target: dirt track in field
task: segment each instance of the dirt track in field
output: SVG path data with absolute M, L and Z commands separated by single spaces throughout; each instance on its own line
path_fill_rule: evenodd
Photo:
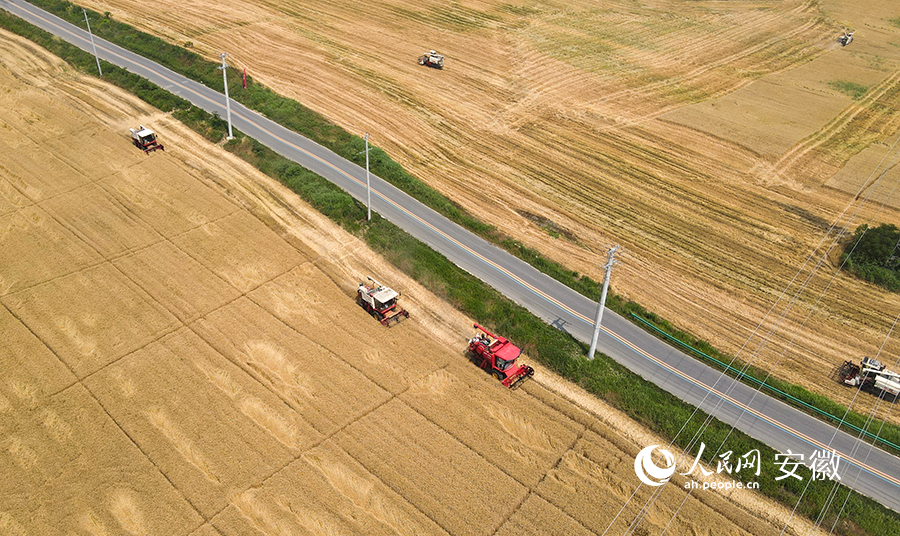
M 246 535 L 251 534 L 601 534 L 636 486 L 632 460 L 639 449 L 660 440 L 596 400 L 543 371 L 524 388 L 511 393 L 465 361 L 460 346 L 471 322 L 399 273 L 268 178 L 118 89 L 79 75 L 28 42 L 0 33 L 0 276 L 0 329 L 6 342 L 0 349 L 0 528 L 10 534 Z M 669 534 L 778 534 L 790 512 L 748 492 L 694 492 L 681 509 Z M 355 282 L 371 272 L 403 290 L 413 318 L 388 332 L 353 303 Z M 686 497 L 680 476 L 651 509 L 642 527 L 657 534 Z M 129 144 L 126 128 L 139 122 L 154 126 L 168 149 L 146 156 Z M 612 529 L 620 533 L 650 494 L 641 489 Z M 808 526 L 794 518 L 791 533 L 807 534 Z
M 850 8 L 838 1 L 730 2 L 596 2 L 416 2 L 258 2 L 158 1 L 152 13 L 121 0 L 86 0 L 85 5 L 214 58 L 223 50 L 258 80 L 324 114 L 351 131 L 374 133 L 374 141 L 412 172 L 499 229 L 569 267 L 600 280 L 606 248 L 615 243 L 625 246 L 613 283 L 614 290 L 719 347 L 787 379 L 847 403 L 852 395 L 830 379 L 830 371 L 845 359 L 877 354 L 890 363 L 900 351 L 900 343 L 887 335 L 900 307 L 900 299 L 841 275 L 831 282 L 838 261 L 835 251 L 820 243 L 833 222 L 851 229 L 870 220 L 897 221 L 896 201 L 881 210 L 872 202 L 852 219 L 844 211 L 873 169 L 854 160 L 861 148 L 877 154 L 864 164 L 876 162 L 889 148 L 884 142 L 898 129 L 900 55 L 892 2 L 884 0 Z M 417 66 L 415 57 L 431 47 L 448 55 L 443 72 Z M 818 269 L 788 312 L 783 311 L 810 272 L 794 277 L 807 260 Z M 844 49 L 834 42 L 843 25 L 857 30 L 855 43 Z M 847 81 L 869 90 L 856 101 L 837 87 Z M 753 330 L 776 305 L 758 333 L 777 332 L 764 346 Z M 873 199 L 885 200 L 890 185 Z

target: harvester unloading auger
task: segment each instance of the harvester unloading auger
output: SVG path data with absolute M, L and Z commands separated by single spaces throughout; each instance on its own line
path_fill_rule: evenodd
M 516 389 L 534 375 L 534 369 L 527 365 L 516 365 L 516 359 L 521 355 L 521 349 L 514 345 L 503 337 L 493 335 L 478 324 L 474 324 L 475 328 L 481 331 L 469 340 L 468 351 L 472 360 L 481 368 L 487 371 L 505 386 L 511 389 Z
M 397 300 L 400 296 L 400 293 L 382 285 L 372 278 L 368 277 L 371 284 L 364 282 L 359 283 L 357 298 L 358 304 L 371 314 L 382 324 L 389 327 L 409 317 L 409 313 L 397 305 Z

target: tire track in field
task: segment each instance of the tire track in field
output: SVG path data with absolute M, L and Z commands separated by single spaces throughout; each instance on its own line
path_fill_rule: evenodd
M 262 488 L 274 477 L 315 449 L 322 446 L 350 426 L 362 420 L 394 400 L 402 403 L 399 397 L 408 391 L 412 383 L 407 388 L 395 394 L 389 392 L 390 396 L 383 401 L 375 405 L 371 408 L 328 433 L 323 433 L 321 438 L 307 448 L 300 451 L 293 458 L 288 460 L 282 467 L 277 469 L 257 483 L 250 485 L 247 489 L 235 494 L 235 497 L 240 497 L 254 489 Z M 339 449 L 361 466 L 376 480 L 402 498 L 409 506 L 449 534 L 453 534 L 453 532 L 422 510 L 403 493 L 379 477 L 361 462 L 339 445 L 335 443 L 335 448 Z M 232 504 L 228 503 L 218 511 L 210 515 L 209 519 L 213 520 Z M 263 389 L 268 389 L 265 385 L 260 384 Z M 256 380 L 253 376 L 248 374 L 252 380 Z M 235 509 L 242 510 L 235 505 Z M 275 395 L 281 397 L 276 391 Z
M 100 400 L 84 383 L 75 373 L 73 369 L 49 346 L 47 342 L 36 333 L 17 315 L 11 310 L 3 305 L 7 312 L 11 315 L 30 332 L 32 336 L 47 348 L 62 364 L 77 381 L 68 388 L 75 384 L 80 385 L 85 392 L 103 412 L 106 416 L 124 436 L 166 481 L 169 485 L 185 502 L 204 523 L 208 521 L 199 509 L 181 489 L 177 487 L 169 477 L 156 463 L 131 435 L 127 432 L 123 425 L 115 419 L 108 409 L 104 406 Z
M 699 55 L 710 50 L 725 48 L 742 48 L 745 41 L 755 38 L 760 34 L 773 33 L 773 29 L 783 25 L 774 23 L 779 22 L 785 17 L 786 13 L 774 13 L 768 14 L 752 13 L 741 18 L 746 20 L 738 20 L 739 16 L 726 16 L 726 21 L 732 24 L 723 30 L 697 36 L 695 32 L 670 32 L 661 39 L 656 40 L 662 50 L 671 51 L 668 57 L 646 51 L 639 52 L 637 57 L 646 57 L 648 66 L 661 68 L 671 64 L 671 58 L 675 58 L 680 63 L 695 63 Z M 700 23 L 718 21 L 718 17 L 709 16 L 700 19 Z M 653 31 L 648 29 L 643 35 L 655 35 Z
M 638 35 L 650 35 L 646 42 L 655 42 L 661 49 L 674 52 L 666 54 L 620 46 L 618 50 L 625 56 L 631 55 L 638 74 L 697 63 L 706 51 L 738 48 L 737 52 L 698 66 L 687 72 L 636 87 L 623 87 L 629 83 L 600 72 L 587 72 L 541 52 L 524 42 L 518 45 L 519 52 L 514 55 L 515 64 L 514 79 L 526 81 L 527 89 L 524 96 L 507 105 L 504 111 L 513 126 L 520 126 L 525 119 L 522 110 L 531 110 L 549 104 L 554 108 L 560 108 L 559 99 L 567 100 L 567 95 L 594 93 L 598 79 L 621 86 L 595 99 L 584 101 L 583 105 L 597 110 L 604 115 L 621 118 L 613 125 L 603 127 L 603 131 L 616 130 L 646 121 L 684 105 L 680 102 L 657 104 L 654 109 L 640 113 L 632 112 L 634 100 L 659 99 L 666 90 L 683 85 L 689 93 L 704 92 L 709 99 L 730 93 L 753 82 L 753 78 L 742 78 L 732 81 L 716 81 L 713 71 L 759 54 L 768 49 L 773 49 L 774 56 L 753 61 L 742 69 L 752 71 L 779 72 L 795 64 L 798 56 L 806 57 L 820 52 L 816 47 L 817 40 L 799 39 L 800 34 L 808 33 L 820 25 L 815 21 L 807 21 L 798 27 L 778 28 L 790 25 L 793 21 L 784 19 L 791 15 L 798 15 L 809 8 L 809 4 L 801 4 L 789 12 L 755 16 L 750 24 L 736 21 L 734 26 L 713 34 L 696 37 L 683 31 L 671 32 L 670 37 L 660 40 L 649 30 Z M 775 33 L 766 39 L 740 48 L 733 44 L 752 40 L 758 35 Z
M 534 486 L 528 487 L 528 492 L 524 495 L 522 499 L 503 521 L 491 532 L 491 536 L 493 536 L 503 528 L 521 508 L 525 503 L 530 495 L 534 495 L 539 497 L 556 508 L 558 511 L 589 532 L 597 534 L 566 511 L 559 505 L 539 492 L 538 489 L 545 480 L 549 474 L 557 470 L 567 454 L 574 449 L 584 436 L 589 427 L 584 425 L 582 428 L 567 448 L 561 451 L 557 459 L 545 472 Z M 544 406 L 562 416 L 567 417 L 545 403 L 541 402 Z
M 150 411 L 150 419 L 153 425 L 160 430 L 182 457 L 190 464 L 195 467 L 209 479 L 219 484 L 219 478 L 214 474 L 202 454 L 192 443 L 160 409 L 155 409 Z M 206 518 L 199 509 L 187 496 L 161 469 L 149 455 L 124 428 L 112 415 L 95 394 L 89 390 L 82 381 L 154 343 L 173 332 L 186 326 L 179 320 L 179 325 L 161 334 L 153 340 L 138 348 L 119 357 L 80 379 L 76 376 L 77 380 L 85 389 L 108 416 L 151 464 L 164 476 L 169 483 L 185 500 L 198 515 L 206 522 L 213 518 L 215 514 Z M 174 243 L 173 239 L 195 230 L 206 225 L 214 224 L 243 210 L 258 220 L 256 216 L 244 208 L 235 205 L 233 210 L 220 217 L 198 224 L 191 228 L 139 249 L 140 250 L 146 249 L 163 242 L 167 242 L 203 267 L 195 255 Z M 277 273 L 246 290 L 246 292 L 240 291 L 238 296 L 215 309 L 214 311 L 227 306 L 243 297 L 251 298 L 246 295 L 263 285 L 288 273 L 296 268 L 296 266 L 290 266 L 285 271 Z M 154 299 L 147 288 L 145 289 L 120 268 L 110 263 L 123 277 L 139 288 L 156 303 L 165 310 L 169 309 Z M 95 179 L 90 182 L 102 188 L 102 179 Z M 139 216 L 135 214 L 133 215 L 152 228 L 152 222 L 148 222 Z M 46 344 L 48 343 L 37 337 L 46 346 L 59 358 L 55 351 Z M 111 262 L 102 255 L 103 260 L 97 265 Z M 198 177 L 191 175 L 191 180 L 202 182 Z M 47 213 L 58 223 L 62 225 L 54 215 Z M 18 320 L 30 330 L 29 326 L 16 316 Z M 187 326 L 193 332 L 202 339 L 199 333 Z M 222 279 L 219 275 L 212 272 L 215 277 Z M 258 381 L 253 375 L 249 375 L 253 380 Z M 64 362 L 65 366 L 72 372 L 71 368 Z M 116 204 L 122 204 L 119 200 L 115 199 Z M 83 267 L 75 272 L 84 271 Z M 87 243 L 88 247 L 95 248 Z M 78 236 L 74 238 L 81 240 Z M 209 341 L 204 341 L 209 345 Z
M 537 484 L 530 486 L 522 482 L 509 472 L 490 460 L 462 439 L 437 423 L 400 398 L 416 384 L 410 383 L 405 389 L 395 394 L 327 434 L 323 434 L 322 438 L 299 453 L 280 468 L 256 484 L 249 486 L 245 492 L 262 487 L 273 477 L 314 449 L 321 446 L 354 424 L 363 420 L 376 411 L 395 400 L 418 415 L 481 459 L 527 490 L 518 506 L 510 512 L 510 516 L 515 513 L 530 494 L 534 493 L 559 509 L 561 513 L 590 532 L 594 532 L 535 490 L 550 472 L 557 468 L 566 454 L 574 448 L 581 439 L 588 427 L 578 423 L 579 430 L 570 444 L 565 448 L 560 450 L 556 459 L 544 473 Z M 400 497 L 412 508 L 450 534 L 455 534 L 455 532 L 424 511 L 401 489 L 378 476 L 375 471 L 338 444 L 334 447 L 339 449 L 361 466 L 370 476 Z M 576 422 L 570 417 L 541 401 L 537 401 L 551 413 L 571 422 Z M 496 533 L 508 520 L 508 515 L 490 534 Z M 220 514 L 227 506 L 210 516 L 210 521 Z M 435 370 L 445 370 L 449 364 Z M 477 374 L 478 370 L 473 370 L 472 374 Z M 242 496 L 239 492 L 236 496 Z
M 739 61 L 770 47 L 782 41 L 782 36 L 776 36 L 760 43 L 743 49 L 724 58 L 718 58 L 714 61 L 705 64 L 686 73 L 657 82 L 642 86 L 637 89 L 629 89 L 611 93 L 591 102 L 592 105 L 605 104 L 612 104 L 626 97 L 631 98 L 634 93 L 646 96 L 653 96 L 662 90 L 677 84 L 686 85 L 696 82 L 699 86 L 702 77 L 711 71 Z M 811 21 L 788 33 L 784 38 L 792 38 L 817 26 L 817 22 Z M 748 81 L 741 80 L 736 84 L 732 84 L 712 92 L 712 97 L 733 91 L 735 87 Z M 762 61 L 751 65 L 764 67 L 772 61 Z
M 507 477 L 524 488 L 525 492 L 517 505 L 498 524 L 489 534 L 495 534 L 521 506 L 532 493 L 542 498 L 559 509 L 556 505 L 537 491 L 538 486 L 551 471 L 558 467 L 565 454 L 572 450 L 588 428 L 580 424 L 580 430 L 571 444 L 566 448 L 561 450 L 558 458 L 554 464 L 544 472 L 538 484 L 532 485 L 523 482 L 504 468 L 493 462 L 477 449 L 433 420 L 399 397 L 404 393 L 399 393 L 395 398 L 398 402 L 421 417 L 426 421 L 461 445 L 484 462 L 502 473 Z M 454 531 L 440 523 L 433 517 L 424 512 L 400 489 L 381 479 L 372 467 L 368 466 L 345 449 L 341 448 L 371 474 L 388 487 L 450 534 L 455 534 Z M 542 403 L 552 413 L 572 420 L 554 408 Z M 594 533 L 579 521 L 560 509 L 561 512 L 590 532 Z M 477 374 L 477 369 L 472 371 Z
M 773 167 L 776 175 L 784 175 L 795 165 L 812 151 L 843 133 L 846 127 L 863 112 L 875 108 L 875 104 L 890 91 L 894 90 L 900 83 L 900 70 L 893 72 L 890 76 L 868 92 L 860 101 L 851 104 L 821 129 L 802 140 L 789 150 L 776 161 Z M 883 117 L 893 115 L 893 108 L 886 107 L 876 113 L 870 122 L 874 122 Z

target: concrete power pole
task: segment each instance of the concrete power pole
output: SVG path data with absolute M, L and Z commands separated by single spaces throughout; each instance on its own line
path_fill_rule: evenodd
M 89 33 L 93 51 L 97 65 L 98 69 L 99 75 L 102 76 L 102 71 L 99 60 L 92 32 L 89 24 L 89 20 L 85 9 L 83 7 L 83 11 L 87 27 Z
M 225 61 L 227 53 L 223 52 L 220 56 L 222 60 L 222 66 L 218 68 L 223 71 L 223 78 L 226 106 L 228 129 L 228 133 L 227 140 L 233 140 L 232 129 L 230 102 L 227 80 L 227 68 L 228 66 Z
M 602 317 L 603 315 L 612 268 L 615 263 L 614 256 L 616 252 L 620 249 L 620 246 L 613 246 L 608 253 L 608 261 L 604 267 L 606 271 L 597 313 L 594 330 L 589 351 L 587 355 L 589 361 L 593 359 L 595 353 L 600 331 Z
M 367 198 L 367 220 L 371 221 L 371 190 L 370 183 L 369 160 L 369 154 L 370 150 L 369 143 L 369 133 L 365 133 L 364 140 L 365 138 L 366 148 L 364 152 L 366 156 L 366 176 Z
M 366 174 L 367 196 L 367 220 L 371 221 L 371 193 L 370 182 L 369 159 L 369 135 L 367 132 L 365 135 L 366 148 L 365 152 L 366 154 Z

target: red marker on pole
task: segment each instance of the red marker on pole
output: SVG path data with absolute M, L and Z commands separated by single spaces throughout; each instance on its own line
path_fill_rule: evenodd
M 246 68 L 244 68 L 243 71 L 243 88 L 246 89 L 247 87 L 246 72 Z

